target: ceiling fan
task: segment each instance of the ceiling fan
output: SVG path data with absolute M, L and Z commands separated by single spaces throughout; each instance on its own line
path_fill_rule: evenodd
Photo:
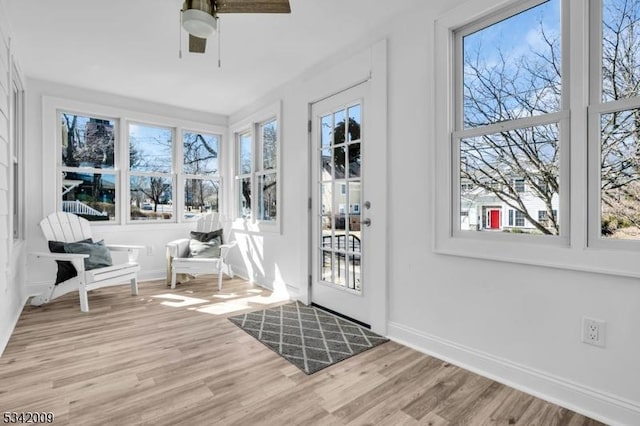
M 206 48 L 206 42 L 208 37 L 218 30 L 218 14 L 229 13 L 291 13 L 289 0 L 185 0 L 183 5 L 181 22 L 182 26 L 189 34 L 189 52 L 196 53 L 204 53 Z

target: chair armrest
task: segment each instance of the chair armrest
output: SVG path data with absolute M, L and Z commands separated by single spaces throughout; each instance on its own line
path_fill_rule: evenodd
M 172 257 L 181 258 L 187 257 L 189 252 L 189 243 L 190 239 L 186 238 L 175 240 L 166 244 L 167 254 Z
M 112 251 L 118 251 L 120 252 L 124 251 L 128 253 L 128 261 L 131 263 L 135 263 L 138 257 L 139 251 L 145 248 L 145 246 L 139 245 L 126 245 L 110 244 L 106 244 L 105 247 Z
M 40 252 L 31 252 L 31 254 L 39 258 L 49 259 L 57 261 L 68 261 L 72 263 L 79 275 L 85 272 L 84 265 L 84 259 L 90 257 L 90 254 L 70 253 L 62 253 Z
M 146 248 L 146 246 L 140 245 L 120 245 L 109 244 L 105 245 L 105 247 L 113 251 L 126 251 L 141 250 Z
M 53 260 L 68 261 L 72 261 L 76 259 L 82 259 L 90 257 L 89 254 L 64 253 L 39 252 L 32 252 L 31 254 L 39 258 L 48 258 Z
M 221 252 L 220 257 L 224 259 L 228 254 L 231 248 L 235 247 L 237 244 L 237 242 L 236 241 L 232 241 L 225 244 L 219 246 L 221 250 Z

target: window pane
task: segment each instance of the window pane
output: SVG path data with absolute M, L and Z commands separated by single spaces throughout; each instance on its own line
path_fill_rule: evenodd
M 62 165 L 69 167 L 85 167 L 110 169 L 114 168 L 115 125 L 115 121 L 111 120 L 78 115 L 67 113 L 60 113 L 61 129 L 61 147 Z
M 559 162 L 558 125 L 550 124 L 464 139 L 460 140 L 460 155 L 466 160 L 460 164 L 460 181 L 470 190 L 460 190 L 461 230 L 502 230 L 502 212 L 510 208 L 527 211 L 525 228 L 523 232 L 538 233 L 555 235 L 559 234 L 559 224 L 556 217 L 543 224 L 537 220 L 537 210 L 555 211 L 559 209 Z
M 116 176 L 113 174 L 103 174 L 68 172 L 62 172 L 62 211 L 76 214 L 90 221 L 114 221 L 116 209 Z
M 601 115 L 601 236 L 613 239 L 640 239 L 640 159 L 638 155 L 640 151 L 640 108 Z
M 240 174 L 246 174 L 252 172 L 252 138 L 250 133 L 246 133 L 239 136 L 238 161 L 238 169 L 240 172 Z
M 129 127 L 129 153 L 130 169 L 133 171 L 140 171 L 170 173 L 172 169 L 172 146 L 173 134 L 172 129 L 138 124 L 131 124 Z
M 201 213 L 208 212 L 219 212 L 219 192 L 220 188 L 219 181 L 208 179 L 185 179 L 184 218 L 189 218 Z
M 561 55 L 560 48 L 560 0 L 551 0 L 463 37 L 463 124 L 465 128 L 479 126 L 513 119 L 535 116 L 560 110 L 561 79 L 560 74 Z
M 640 2 L 625 0 L 603 0 L 602 77 L 602 98 L 604 102 L 626 98 L 640 96 L 640 57 L 638 53 L 640 49 Z
M 277 219 L 277 178 L 276 174 L 269 174 L 267 175 L 263 175 L 259 177 L 259 214 L 259 220 L 274 221 Z
M 219 154 L 219 136 L 200 133 L 183 132 L 183 172 L 187 174 L 199 175 L 215 175 L 219 174 L 219 168 L 218 164 Z
M 170 178 L 160 177 L 138 176 L 132 176 L 130 179 L 130 191 L 131 195 L 130 206 L 131 211 L 130 216 L 131 220 L 165 220 L 173 218 L 172 187 L 172 183 Z
M 261 130 L 263 146 L 262 145 L 263 166 L 262 164 L 263 170 L 268 170 L 276 168 L 277 164 L 277 122 L 273 120 L 261 126 Z
M 251 219 L 251 178 L 244 178 L 240 180 L 239 209 L 239 217 L 247 219 Z

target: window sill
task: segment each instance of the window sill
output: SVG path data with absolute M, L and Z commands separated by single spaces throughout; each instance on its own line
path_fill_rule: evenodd
M 455 256 L 551 268 L 586 272 L 617 276 L 640 278 L 640 264 L 637 260 L 637 251 L 609 249 L 594 247 L 573 247 L 560 237 L 554 241 L 550 241 L 545 236 L 531 241 L 525 241 L 521 238 L 505 241 L 506 238 L 480 238 L 480 236 L 454 236 L 442 239 L 434 246 L 434 252 L 438 254 Z

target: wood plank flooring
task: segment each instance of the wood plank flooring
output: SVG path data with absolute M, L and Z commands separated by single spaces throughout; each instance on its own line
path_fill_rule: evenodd
M 224 281 L 223 290 L 218 294 L 215 277 L 203 277 L 171 290 L 161 281 L 140 283 L 140 295 L 131 296 L 127 285 L 93 291 L 89 296 L 90 314 L 80 313 L 77 294 L 69 294 L 43 307 L 26 307 L 0 361 L 0 412 L 53 412 L 59 425 L 348 425 L 596 425 L 600 423 L 393 342 L 389 342 L 309 376 L 305 374 L 227 320 L 229 316 L 286 302 L 267 291 L 238 279 Z

